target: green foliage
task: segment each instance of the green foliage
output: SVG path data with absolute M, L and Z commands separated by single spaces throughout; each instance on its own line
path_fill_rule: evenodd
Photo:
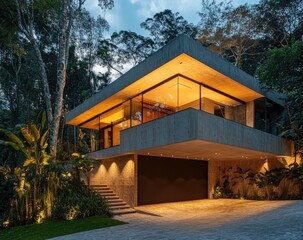
M 58 206 L 62 206 L 72 214 L 72 210 L 77 213 L 74 217 L 83 217 L 100 214 L 108 214 L 105 202 L 94 193 L 80 183 L 80 177 L 69 178 L 65 176 L 72 176 L 70 170 L 64 170 L 64 166 L 57 162 L 51 161 L 47 149 L 48 130 L 43 120 L 39 126 L 31 123 L 20 128 L 20 137 L 9 130 L 4 129 L 0 129 L 0 132 L 6 136 L 6 140 L 0 140 L 1 145 L 9 146 L 22 153 L 24 157 L 22 165 L 11 170 L 9 167 L 0 167 L 0 173 L 1 183 L 0 188 L 5 195 L 1 194 L 0 203 L 0 215 L 8 217 L 11 225 L 27 224 L 33 222 L 41 222 L 52 217 L 54 211 L 58 216 Z M 69 164 L 79 171 L 88 172 L 93 168 L 93 161 L 85 161 L 83 155 L 75 154 Z M 71 209 L 67 207 L 71 200 L 73 204 Z M 45 114 L 42 114 L 40 118 L 45 119 Z M 54 209 L 55 199 L 57 204 Z M 61 208 L 59 212 L 64 212 Z
M 104 199 L 102 199 L 100 195 L 92 191 L 85 185 L 77 179 L 72 178 L 71 180 L 67 180 L 64 185 L 60 190 L 58 196 L 55 201 L 53 216 L 54 219 L 63 219 L 70 220 L 79 218 L 83 218 L 91 216 L 100 215 L 105 215 L 110 216 L 110 213 Z
M 247 198 L 248 196 L 249 185 L 250 186 L 252 186 L 254 184 L 255 174 L 251 169 L 242 169 L 241 167 L 237 166 L 237 170 L 234 172 L 235 176 L 233 179 L 233 181 L 240 181 L 240 182 L 242 186 L 242 192 L 241 192 L 239 197 L 243 198 Z
M 71 163 L 74 167 L 76 171 L 76 175 L 79 180 L 80 180 L 80 172 L 82 172 L 85 176 L 87 181 L 88 187 L 90 184 L 90 173 L 94 168 L 96 163 L 98 163 L 98 161 L 94 159 L 88 159 L 84 154 L 74 153 L 71 156 Z
M 44 223 L 40 224 L 32 224 L 25 226 L 19 226 L 15 227 L 5 230 L 0 230 L 0 239 L 28 240 L 43 240 L 47 239 L 75 233 L 85 231 L 96 229 L 124 224 L 126 224 L 118 220 L 109 218 L 104 216 L 95 216 L 84 219 L 78 219 L 73 221 L 61 220 L 49 220 Z
M 3 216 L 10 207 L 10 199 L 13 197 L 14 193 L 14 188 L 13 190 L 15 178 L 11 171 L 11 170 L 7 165 L 6 167 L 0 166 L 0 212 L 0 217 Z M 1 224 L 1 220 L 0 218 L 0 222 Z
M 180 34 L 183 33 L 193 38 L 195 38 L 197 34 L 197 27 L 185 20 L 178 12 L 174 13 L 171 10 L 167 9 L 163 11 L 158 13 L 157 13 L 151 18 L 146 19 L 143 23 L 140 24 L 141 27 L 149 32 L 151 38 L 158 47 L 158 48 L 163 46 L 176 37 Z
M 302 153 L 303 145 L 303 94 L 302 96 L 303 86 L 302 84 L 303 80 L 303 42 L 299 41 L 295 41 L 292 45 L 281 48 L 276 48 L 268 51 L 267 59 L 263 65 L 257 71 L 260 81 L 269 87 L 285 94 L 287 98 L 288 112 L 288 123 L 283 126 L 283 131 L 282 135 L 291 139 L 295 142 L 295 154 Z
M 265 172 L 260 172 L 257 174 L 256 175 L 255 180 L 255 184 L 260 188 L 264 188 L 266 189 L 267 199 L 270 200 L 274 198 L 274 192 L 273 187 L 278 187 L 280 183 L 285 176 L 284 172 L 285 168 L 274 168 L 276 169 L 269 170 L 265 169 Z
M 218 199 L 222 197 L 221 188 L 220 186 L 215 186 L 214 193 L 213 197 L 215 198 L 213 199 Z
M 296 163 L 294 163 L 290 165 L 288 179 L 292 181 L 294 184 L 299 185 L 301 198 L 303 197 L 303 166 L 302 162 L 299 164 L 295 162 Z
M 232 198 L 234 197 L 233 188 L 234 187 L 236 183 L 233 179 L 232 174 L 233 176 L 232 167 L 225 167 L 227 168 L 223 168 L 221 172 L 222 175 L 220 185 L 219 183 L 221 193 L 223 198 Z
M 267 59 L 262 66 L 258 69 L 258 74 L 260 81 L 264 83 L 268 86 L 278 91 L 285 93 L 293 93 L 300 94 L 303 87 L 299 84 L 303 82 L 303 62 L 302 58 L 303 50 L 303 43 L 300 41 L 296 41 L 290 46 L 286 46 L 282 48 L 275 48 L 268 51 L 267 55 Z

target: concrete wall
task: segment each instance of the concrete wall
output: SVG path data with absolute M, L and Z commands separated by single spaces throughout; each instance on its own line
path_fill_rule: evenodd
M 136 206 L 137 204 L 137 155 L 128 155 L 107 159 L 102 159 L 99 166 L 94 169 L 91 173 L 91 185 L 105 184 L 109 187 L 122 199 L 126 202 L 132 207 Z

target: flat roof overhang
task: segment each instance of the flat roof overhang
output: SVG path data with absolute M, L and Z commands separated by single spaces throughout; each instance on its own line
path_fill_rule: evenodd
M 257 159 L 268 159 L 280 157 L 292 157 L 293 147 L 291 142 L 280 137 L 251 128 L 244 125 L 197 110 L 193 109 L 187 109 L 180 112 L 131 128 L 125 130 L 121 132 L 121 142 L 119 146 L 114 147 L 91 153 L 90 156 L 97 159 L 108 158 L 133 153 L 147 155 L 194 159 L 205 160 L 234 160 Z
M 227 61 L 206 49 L 200 44 L 191 39 L 185 35 L 180 36 L 133 68 L 102 90 L 65 115 L 67 124 L 78 125 L 124 101 L 149 88 L 171 77 L 179 74 L 214 88 L 245 102 L 248 102 L 264 96 L 282 105 L 283 103 L 278 95 L 271 93 L 262 91 L 256 79 L 234 66 Z

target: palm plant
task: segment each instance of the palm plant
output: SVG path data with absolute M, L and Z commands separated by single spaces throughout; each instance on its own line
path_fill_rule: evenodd
M 250 184 L 251 185 L 253 185 L 253 181 L 255 176 L 255 173 L 250 169 L 244 169 L 238 166 L 237 165 L 237 170 L 233 173 L 235 173 L 235 176 L 233 180 L 240 180 L 240 181 L 242 188 L 242 196 L 240 197 L 247 198 L 248 196 L 248 192 Z
M 12 201 L 13 214 L 16 222 L 21 223 L 27 223 L 35 220 L 39 221 L 40 217 L 50 217 L 54 197 L 57 186 L 56 185 L 58 177 L 51 169 L 50 164 L 51 166 L 50 156 L 47 152 L 48 142 L 48 129 L 45 129 L 42 123 L 39 129 L 36 124 L 30 123 L 20 128 L 20 137 L 8 130 L 4 129 L 0 129 L 0 133 L 2 133 L 8 138 L 5 140 L 0 140 L 0 144 L 13 147 L 16 151 L 20 151 L 24 157 L 24 160 L 22 166 L 14 169 L 14 172 L 16 179 L 14 186 L 15 195 Z M 51 171 L 43 171 L 48 168 Z

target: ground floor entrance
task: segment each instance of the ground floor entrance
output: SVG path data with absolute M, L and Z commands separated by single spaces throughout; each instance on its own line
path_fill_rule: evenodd
M 208 198 L 208 161 L 203 161 L 162 157 L 148 156 L 138 155 L 138 162 L 138 205 L 180 201 L 203 199 Z

